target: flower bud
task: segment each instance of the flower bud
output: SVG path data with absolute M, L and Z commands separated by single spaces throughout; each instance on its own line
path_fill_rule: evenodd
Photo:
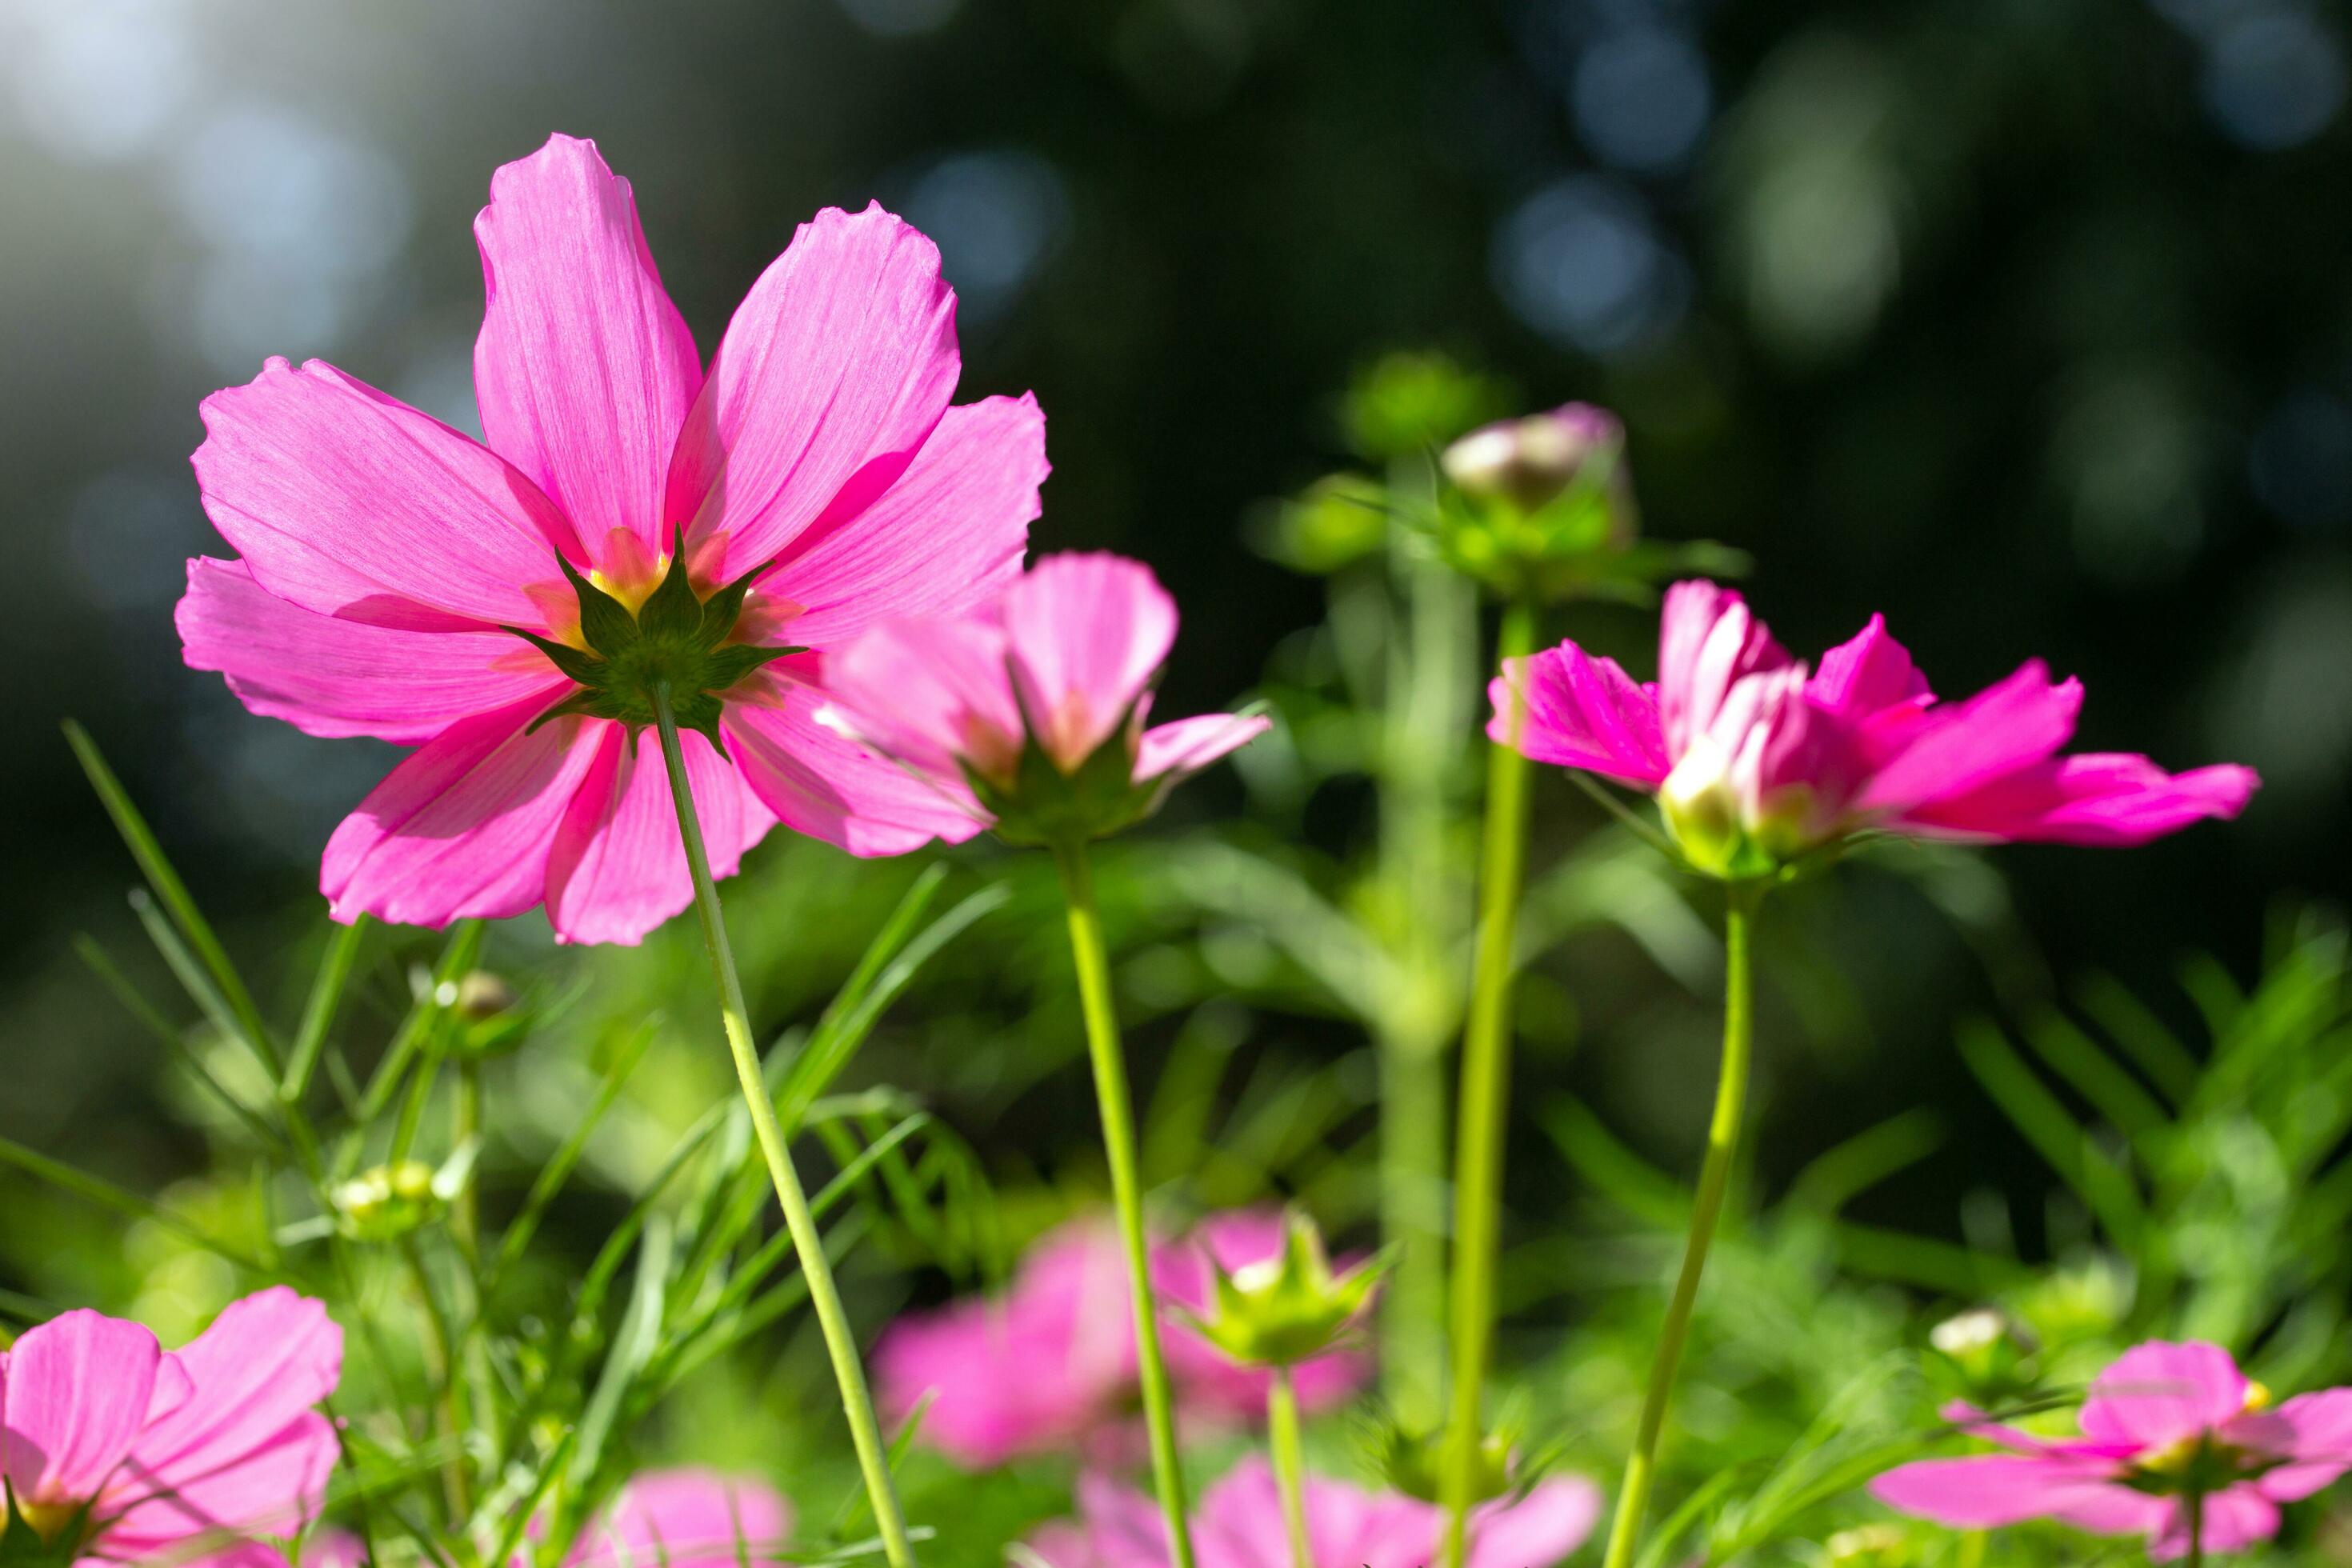
M 1212 1306 L 1206 1314 L 1189 1314 L 1196 1331 L 1236 1362 L 1249 1365 L 1293 1365 L 1330 1351 L 1364 1307 L 1389 1264 L 1386 1257 L 1377 1257 L 1335 1277 L 1318 1230 L 1307 1215 L 1294 1211 L 1286 1217 L 1285 1245 L 1278 1254 L 1229 1273 L 1211 1253 L 1214 1287 Z
M 1478 499 L 1506 500 L 1526 513 L 1540 512 L 1582 482 L 1598 493 L 1608 510 L 1611 537 L 1622 542 L 1632 534 L 1634 520 L 1631 485 L 1622 464 L 1623 429 L 1616 416 L 1591 405 L 1573 403 L 1549 412 L 1487 425 L 1461 437 L 1444 450 L 1442 460 L 1448 477 L 1465 492 Z
M 331 1194 L 340 1226 L 352 1240 L 387 1241 L 405 1236 L 439 1216 L 444 1205 L 434 1168 L 413 1159 L 373 1168 L 337 1186 Z
M 2039 1342 L 2024 1323 L 1999 1307 L 1974 1308 L 1941 1321 L 1930 1331 L 1928 1343 L 1937 1360 L 1931 1370 L 1946 1391 L 1981 1406 L 2005 1404 L 2032 1393 L 2039 1380 Z
M 519 1000 L 517 992 L 504 978 L 490 971 L 477 969 L 467 973 L 457 984 L 452 1008 L 461 1017 L 469 1022 L 482 1022 L 513 1008 Z
M 1444 1500 L 1450 1436 L 1444 1428 L 1428 1432 L 1414 1430 L 1391 1421 L 1382 1423 L 1373 1436 L 1373 1459 L 1381 1477 L 1398 1492 L 1430 1503 Z M 1483 1436 L 1474 1462 L 1472 1491 L 1473 1504 L 1487 1501 L 1514 1490 L 1521 1482 L 1513 1473 L 1513 1451 L 1518 1434 L 1507 1426 Z

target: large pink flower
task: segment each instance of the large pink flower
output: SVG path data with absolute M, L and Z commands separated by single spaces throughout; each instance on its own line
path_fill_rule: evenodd
M 1009 1291 L 1000 1299 L 961 1302 L 893 1323 L 877 1348 L 875 1362 L 880 1400 L 893 1419 L 905 1419 L 928 1394 L 931 1402 L 919 1428 L 924 1440 L 968 1466 L 990 1466 L 1028 1454 L 1072 1450 L 1092 1465 L 1125 1465 L 1142 1452 L 1134 1419 L 1140 1397 L 1130 1295 L 1118 1235 L 1108 1224 L 1088 1218 L 1070 1223 L 1048 1237 L 1024 1258 Z M 1209 1217 L 1192 1240 L 1154 1245 L 1151 1271 L 1163 1303 L 1202 1309 L 1210 1303 L 1211 1274 L 1197 1247 L 1206 1244 L 1229 1270 L 1276 1255 L 1282 1240 L 1282 1218 L 1272 1212 L 1239 1211 Z M 1190 1329 L 1172 1320 L 1163 1324 L 1163 1343 L 1181 1415 L 1191 1426 L 1227 1426 L 1257 1418 L 1264 1412 L 1266 1373 L 1234 1366 Z M 1368 1375 L 1362 1356 L 1336 1352 L 1296 1368 L 1302 1404 L 1318 1409 L 1347 1398 Z
M 1421 1568 L 1438 1560 L 1443 1545 L 1444 1513 L 1433 1504 L 1394 1494 L 1371 1494 L 1341 1482 L 1308 1477 L 1302 1489 L 1314 1568 Z M 1539 1482 L 1520 1498 L 1484 1504 L 1469 1519 L 1469 1568 L 1540 1568 L 1568 1556 L 1586 1539 L 1600 1513 L 1599 1489 L 1581 1477 L 1556 1477 Z M 1080 1480 L 1078 1521 L 1048 1525 L 1033 1538 L 1029 1547 L 1051 1568 L 1165 1568 L 1171 1560 L 1165 1521 L 1154 1499 L 1092 1475 Z M 1205 1493 L 1197 1505 L 1191 1526 L 1199 1568 L 1289 1568 L 1292 1559 L 1277 1485 L 1266 1460 L 1253 1455 Z
M 241 559 L 194 561 L 177 618 L 190 665 L 222 671 L 249 709 L 322 736 L 370 735 L 415 748 L 331 837 L 321 871 L 332 914 L 425 924 L 519 914 L 542 903 L 562 940 L 634 942 L 692 896 L 659 750 L 623 722 L 579 711 L 580 686 L 544 651 L 585 663 L 593 639 L 581 621 L 589 589 L 634 614 L 664 580 L 679 537 L 693 596 L 721 605 L 720 587 L 756 572 L 737 617 L 709 610 L 709 634 L 730 649 L 797 648 L 749 673 L 755 654 L 731 652 L 678 675 L 717 718 L 684 742 L 692 789 L 719 876 L 776 822 L 861 855 L 892 854 L 975 832 L 973 822 L 897 769 L 816 723 L 829 653 L 877 620 L 964 611 L 1015 575 L 1045 471 L 1043 416 L 1028 396 L 950 406 L 959 371 L 951 294 L 929 240 L 881 209 L 821 212 L 762 275 L 735 313 L 708 368 L 660 282 L 626 182 L 609 173 L 592 142 L 562 137 L 499 172 L 477 226 L 488 300 L 474 364 L 485 446 L 325 364 L 271 361 L 255 382 L 209 397 L 195 467 L 207 513 Z
M 2182 1557 L 2189 1547 L 2188 1489 L 2202 1489 L 2203 1547 L 2208 1552 L 2235 1551 L 2276 1534 L 2281 1503 L 2310 1496 L 2352 1468 L 2352 1389 L 2334 1389 L 2298 1396 L 2268 1409 L 2266 1393 L 2244 1376 L 2227 1352 L 2214 1344 L 2150 1342 L 2128 1351 L 2098 1377 L 2080 1412 L 2081 1440 L 2048 1440 L 1956 1410 L 1969 1429 L 2012 1452 L 1919 1462 L 1895 1468 L 1872 1483 L 1874 1495 L 1899 1509 L 1960 1528 L 1980 1529 L 2045 1518 L 2096 1533 L 2145 1535 L 2160 1561 Z
M 332 1425 L 314 1408 L 340 1382 L 341 1335 L 320 1304 L 279 1286 L 231 1304 L 203 1335 L 175 1352 L 164 1352 L 146 1328 L 91 1311 L 71 1311 L 28 1331 L 0 1360 L 0 1467 L 18 1516 L 52 1545 L 69 1534 L 80 1558 L 137 1563 L 169 1552 L 189 1557 L 217 1550 L 225 1565 L 268 1562 L 274 1553 L 248 1538 L 294 1535 L 316 1511 L 339 1450 Z
M 1526 703 L 1517 745 L 1529 758 L 1590 772 L 1654 792 L 1685 853 L 1704 870 L 1747 877 L 1849 832 L 1875 827 L 1918 837 L 1981 841 L 2037 840 L 2111 847 L 2141 843 L 2205 818 L 2235 816 L 2260 782 L 2250 769 L 2222 764 L 2169 775 L 2138 754 L 2057 754 L 2073 732 L 2082 693 L 2077 681 L 2054 682 L 2038 660 L 1968 700 L 1941 704 L 1878 616 L 1811 670 L 1783 651 L 1736 593 L 1695 580 L 1669 589 L 1662 620 L 1658 681 L 1638 684 L 1610 658 L 1595 658 L 1571 642 L 1508 666 L 1492 684 L 1490 737 L 1507 742 L 1515 687 Z
M 826 720 L 892 757 L 966 816 L 1032 837 L 1090 837 L 1150 812 L 1172 786 L 1266 730 L 1263 717 L 1217 713 L 1148 727 L 1154 681 L 1174 642 L 1179 619 L 1174 603 L 1143 563 L 1113 555 L 1079 553 L 1045 557 L 991 603 L 964 616 L 908 619 L 875 626 L 833 661 L 827 678 L 844 705 Z

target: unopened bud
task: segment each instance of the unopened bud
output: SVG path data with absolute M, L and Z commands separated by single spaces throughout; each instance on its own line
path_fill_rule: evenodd
M 1444 1429 L 1424 1433 L 1386 1421 L 1375 1434 L 1373 1457 L 1382 1479 L 1396 1491 L 1429 1503 L 1444 1501 L 1451 1447 L 1450 1434 Z M 1473 1461 L 1471 1500 L 1474 1504 L 1493 1500 L 1513 1490 L 1521 1479 L 1513 1474 L 1513 1452 L 1517 1433 L 1498 1430 L 1483 1436 Z
M 512 1009 L 518 1001 L 518 994 L 504 978 L 490 971 L 477 969 L 467 973 L 457 984 L 451 1007 L 462 1017 L 471 1022 L 482 1021 Z
M 1948 1389 L 1976 1404 L 2000 1404 L 2031 1393 L 2037 1382 L 2039 1342 L 2025 1324 L 2000 1307 L 1973 1308 L 1939 1322 L 1929 1332 L 1928 1344 L 1939 1361 L 1940 1380 Z
M 405 1160 L 376 1167 L 338 1185 L 331 1195 L 344 1234 L 359 1241 L 397 1240 L 437 1216 L 442 1207 L 434 1168 L 418 1161 Z
M 1550 505 L 1581 479 L 1592 480 L 1604 492 L 1612 511 L 1612 532 L 1632 531 L 1632 494 L 1622 466 L 1624 430 L 1615 416 L 1592 405 L 1576 403 L 1545 413 L 1485 426 L 1454 441 L 1442 455 L 1446 474 L 1466 493 L 1484 499 L 1507 500 L 1530 514 Z
M 1229 1272 L 1211 1255 L 1214 1281 L 1213 1305 L 1207 1313 L 1192 1315 L 1194 1328 L 1235 1362 L 1250 1365 L 1292 1365 L 1330 1351 L 1365 1306 L 1387 1267 L 1387 1258 L 1379 1257 L 1335 1275 L 1314 1222 L 1295 1210 L 1286 1216 L 1284 1247 L 1277 1255 Z

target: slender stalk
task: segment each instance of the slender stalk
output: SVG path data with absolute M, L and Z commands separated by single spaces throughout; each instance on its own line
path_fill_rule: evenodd
M 449 1451 L 441 1467 L 446 1521 L 454 1529 L 460 1527 L 471 1512 L 465 1445 L 467 1420 L 456 1344 L 421 1252 L 413 1236 L 401 1238 L 400 1248 L 425 1321 L 432 1363 L 429 1371 L 439 1385 L 436 1406 Z
M 1270 1453 L 1278 1489 L 1294 1568 L 1315 1568 L 1304 1500 L 1304 1475 L 1298 1405 L 1291 1368 L 1286 1363 L 1272 1368 L 1267 1401 Z
M 2203 1491 L 2193 1487 L 2188 1493 L 2186 1504 L 2188 1543 L 2184 1568 L 2203 1568 L 2205 1557 L 2205 1544 L 2203 1541 L 2204 1505 L 2205 1498 Z
M 719 998 L 724 1031 L 758 1142 L 777 1194 L 830 1357 L 870 1504 L 890 1568 L 911 1568 L 915 1559 L 855 1340 L 817 1227 L 767 1089 L 692 796 L 676 720 L 666 684 L 656 684 L 653 693 L 657 726 L 698 913 Z
M 479 1138 L 481 1131 L 481 1075 L 479 1062 L 470 1055 L 460 1059 L 453 1111 L 453 1149 L 463 1149 Z M 476 1150 L 466 1180 L 453 1199 L 451 1217 L 452 1237 L 470 1264 L 478 1258 L 479 1239 L 479 1207 L 477 1173 L 479 1168 L 479 1150 Z
M 1507 721 L 1507 741 L 1490 746 L 1475 966 L 1464 1043 L 1456 1152 L 1454 1242 L 1450 1313 L 1453 1340 L 1451 1405 L 1444 1489 L 1448 1568 L 1464 1568 L 1468 1513 L 1475 1502 L 1476 1465 L 1484 1436 L 1483 1394 L 1491 1352 L 1511 1042 L 1513 955 L 1528 827 L 1529 763 L 1516 747 L 1526 712 L 1516 693 Z M 1524 658 L 1534 649 L 1535 609 L 1522 599 L 1506 610 L 1497 649 L 1502 659 Z
M 1393 993 L 1378 1000 L 1372 1025 L 1381 1071 L 1380 1175 L 1382 1234 L 1398 1260 L 1381 1295 L 1381 1370 L 1386 1399 L 1401 1422 L 1428 1431 L 1442 1415 L 1445 1357 L 1448 1048 L 1461 1022 L 1462 989 L 1454 957 L 1468 921 L 1467 879 L 1454 847 L 1452 771 L 1467 722 L 1476 641 L 1472 585 L 1421 547 L 1417 538 L 1393 547 L 1391 573 L 1403 601 L 1402 637 L 1389 638 L 1379 790 L 1380 874 L 1402 920 L 1393 945 Z M 1416 476 L 1400 472 L 1391 484 L 1410 486 Z
M 1632 1563 L 1654 1475 L 1656 1454 L 1705 1265 L 1725 1200 L 1736 1157 L 1749 1072 L 1752 1037 L 1750 923 L 1761 890 L 1751 884 L 1732 884 L 1727 889 L 1724 1037 L 1717 1097 L 1681 1269 L 1655 1351 L 1633 1450 L 1628 1460 L 1603 1568 L 1626 1568 Z
M 1194 1568 L 1188 1500 L 1174 1430 L 1171 1389 L 1162 1353 L 1150 1271 L 1149 1245 L 1143 1219 L 1131 1104 L 1113 1000 L 1103 931 L 1086 848 L 1075 843 L 1055 847 L 1055 856 L 1066 892 L 1069 931 L 1116 1208 L 1127 1263 L 1135 1321 L 1142 1397 L 1157 1489 L 1173 1549 L 1172 1568 Z

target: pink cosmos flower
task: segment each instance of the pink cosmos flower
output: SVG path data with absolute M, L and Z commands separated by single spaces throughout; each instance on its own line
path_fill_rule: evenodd
M 2235 1551 L 2273 1536 L 2280 1526 L 2279 1504 L 2310 1496 L 2352 1468 L 2352 1387 L 2303 1394 L 2271 1409 L 2266 1391 L 2246 1378 L 2225 1350 L 2212 1344 L 2150 1342 L 2126 1352 L 2098 1377 L 2080 1412 L 2081 1440 L 2050 1440 L 1987 1421 L 1963 1405 L 1952 1413 L 1970 1430 L 2011 1452 L 1914 1463 L 1890 1471 L 1871 1484 L 1874 1494 L 1895 1508 L 1959 1528 L 1980 1529 L 2045 1518 L 2096 1533 L 2146 1535 L 2158 1560 L 2178 1559 L 2189 1551 L 2188 1489 L 2202 1489 L 2203 1548 L 2209 1552 Z
M 1143 563 L 1106 553 L 1046 557 L 1012 584 L 994 603 L 965 616 L 900 620 L 875 626 L 833 660 L 827 679 L 843 705 L 827 721 L 895 759 L 953 808 L 1016 837 L 1046 840 L 1068 829 L 1091 837 L 1150 812 L 1171 787 L 1265 731 L 1265 718 L 1223 713 L 1147 727 L 1152 684 L 1172 645 L 1179 622 L 1174 603 Z
M 189 665 L 221 671 L 247 708 L 321 736 L 369 735 L 415 748 L 346 820 L 327 846 L 320 879 L 333 913 L 428 925 L 545 909 L 560 940 L 632 942 L 692 897 L 659 748 L 637 743 L 656 675 L 674 688 L 691 784 L 716 874 L 726 877 L 775 822 L 861 855 L 887 855 L 976 832 L 973 822 L 891 765 L 814 722 L 832 652 L 880 619 L 965 612 L 1015 575 L 1045 470 L 1043 416 L 1029 396 L 950 406 L 959 371 L 953 302 L 930 241 L 881 209 L 820 212 L 752 287 L 708 364 L 660 283 L 627 183 L 610 173 L 592 142 L 562 137 L 498 173 L 477 226 L 488 295 L 474 370 L 485 445 L 325 364 L 270 361 L 255 382 L 209 397 L 194 465 L 207 513 L 241 559 L 194 561 L 177 619 Z M 634 620 L 676 569 L 684 615 Z
M 2039 660 L 1965 701 L 1940 703 L 1878 616 L 1811 670 L 1781 649 L 1737 594 L 1700 580 L 1671 587 L 1663 610 L 1658 681 L 1638 684 L 1611 659 L 1593 658 L 1571 642 L 1508 666 L 1491 686 L 1490 737 L 1507 742 L 1514 689 L 1527 704 L 1517 746 L 1528 756 L 1652 790 L 1682 849 L 1699 868 L 1731 878 L 1757 875 L 1804 850 L 1866 827 L 1960 841 L 2035 840 L 2103 846 L 2137 845 L 2209 817 L 2234 817 L 2260 782 L 2250 769 L 2222 764 L 2169 775 L 2138 754 L 2057 754 L 2073 731 L 2082 696 L 2077 681 L 2053 682 Z
M 320 1304 L 279 1286 L 233 1303 L 204 1334 L 176 1352 L 165 1352 L 143 1326 L 86 1310 L 70 1311 L 26 1333 L 0 1360 L 0 1465 L 17 1514 L 44 1542 L 89 1561 L 129 1563 L 215 1553 L 225 1568 L 253 1568 L 275 1556 L 250 1537 L 294 1535 L 316 1511 L 339 1449 L 332 1424 L 313 1408 L 341 1379 L 341 1335 Z
M 899 1319 L 882 1338 L 874 1355 L 879 1398 L 892 1420 L 904 1420 L 929 1394 L 920 1436 L 963 1465 L 983 1468 L 1031 1454 L 1071 1449 L 1091 1465 L 1122 1466 L 1140 1455 L 1137 1352 L 1124 1263 L 1116 1230 L 1105 1222 L 1089 1219 L 1066 1224 L 1025 1257 L 1009 1291 L 998 1300 L 967 1301 Z M 1193 1427 L 1232 1426 L 1263 1415 L 1267 1373 L 1234 1366 L 1178 1320 L 1163 1320 L 1163 1346 L 1183 1420 Z M 1212 1216 L 1198 1228 L 1198 1241 L 1156 1245 L 1151 1262 L 1156 1287 L 1166 1302 L 1203 1309 L 1209 1302 L 1212 1278 L 1197 1247 L 1206 1244 L 1230 1270 L 1276 1255 L 1283 1239 L 1279 1214 L 1241 1210 Z M 1369 1373 L 1363 1356 L 1350 1352 L 1318 1357 L 1295 1369 L 1302 1404 L 1317 1409 L 1343 1401 Z
M 1438 1560 L 1443 1546 L 1444 1515 L 1435 1505 L 1394 1494 L 1372 1494 L 1341 1482 L 1308 1476 L 1302 1488 L 1314 1568 L 1421 1568 Z M 1600 1489 L 1580 1477 L 1556 1477 L 1539 1482 L 1517 1500 L 1498 1500 L 1480 1507 L 1469 1517 L 1469 1568 L 1542 1568 L 1569 1555 L 1585 1540 L 1600 1515 Z M 1170 1562 L 1166 1525 L 1155 1499 L 1090 1475 L 1079 1481 L 1079 1520 L 1046 1526 L 1028 1544 L 1049 1568 L 1165 1568 Z M 1202 1496 L 1193 1516 L 1192 1533 L 1199 1568 L 1289 1568 L 1292 1560 L 1277 1483 L 1266 1460 L 1253 1455 Z

